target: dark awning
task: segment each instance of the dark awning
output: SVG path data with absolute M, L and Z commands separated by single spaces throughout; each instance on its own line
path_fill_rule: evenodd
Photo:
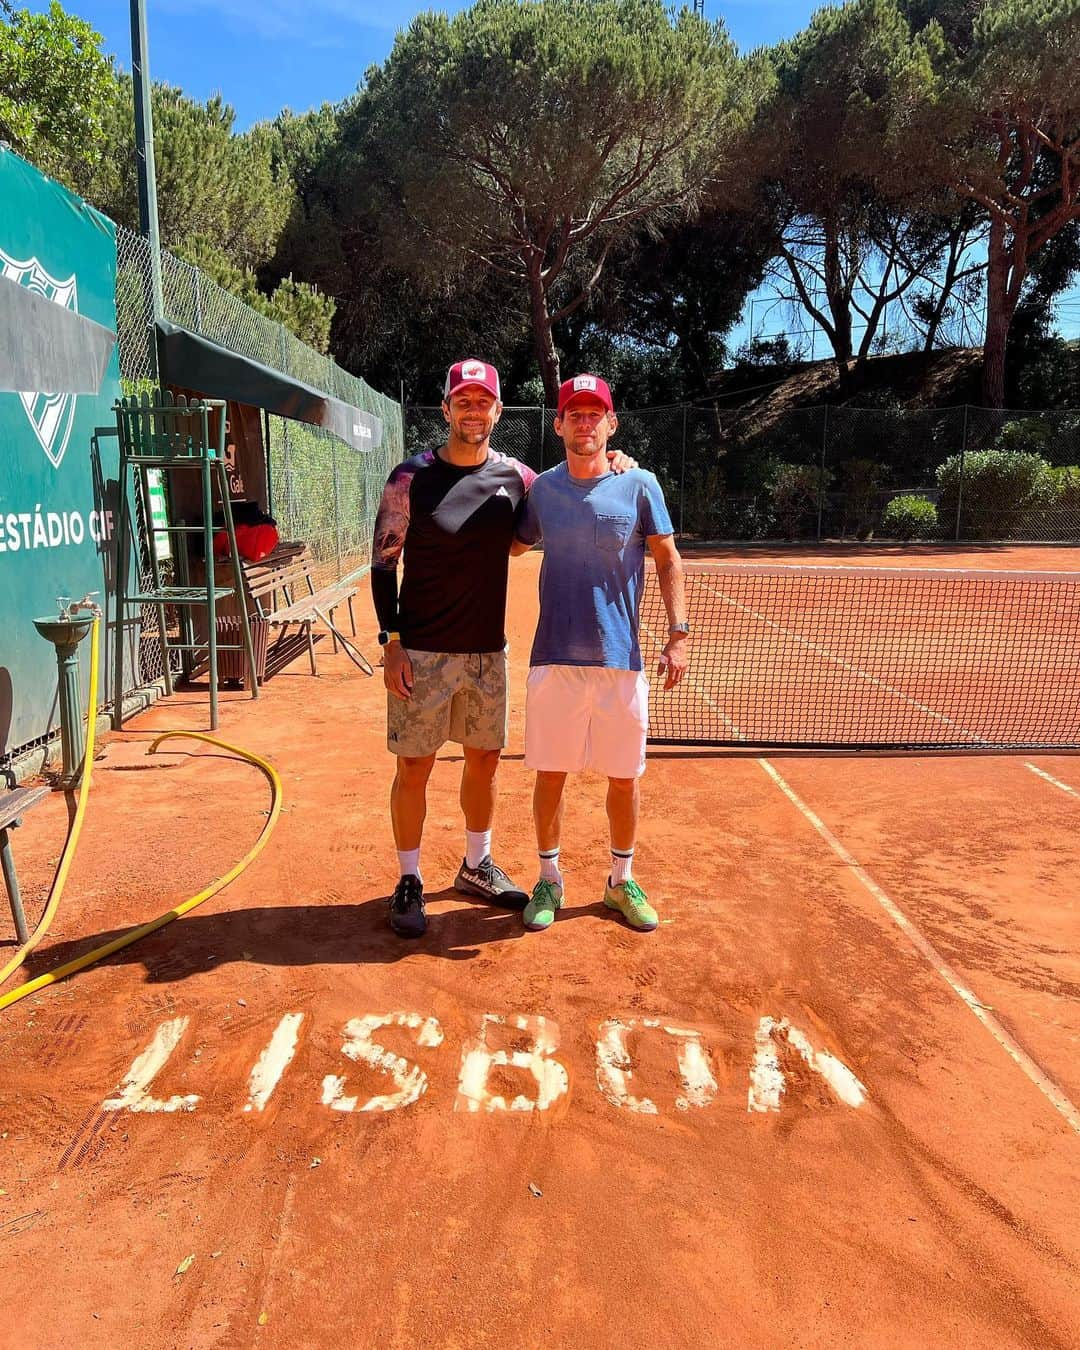
M 207 398 L 218 398 L 259 407 L 275 415 L 326 428 L 354 448 L 365 451 L 379 448 L 384 428 L 381 419 L 260 362 L 230 350 L 169 321 L 161 320 L 157 323 L 162 382 L 195 391 Z
M 110 329 L 0 274 L 0 392 L 33 391 L 52 394 L 98 394 L 117 338 Z

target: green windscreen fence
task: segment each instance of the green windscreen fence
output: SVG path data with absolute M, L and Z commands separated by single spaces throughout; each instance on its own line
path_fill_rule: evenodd
M 94 428 L 115 424 L 111 407 L 121 388 L 116 334 L 116 243 L 113 223 L 0 144 L 0 269 L 4 278 L 0 350 L 0 480 L 0 767 L 16 750 L 45 737 L 57 724 L 55 649 L 37 635 L 32 619 L 56 613 L 59 595 L 77 599 L 95 590 L 104 602 L 115 571 L 113 524 L 116 517 L 117 448 L 115 438 L 96 438 Z M 38 315 L 49 340 L 35 342 L 24 326 L 28 315 Z M 106 700 L 104 676 L 96 700 Z

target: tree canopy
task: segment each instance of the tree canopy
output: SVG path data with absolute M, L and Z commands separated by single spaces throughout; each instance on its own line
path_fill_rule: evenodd
M 354 190 L 376 176 L 391 188 L 399 263 L 421 283 L 481 268 L 510 280 L 527 298 L 536 357 L 549 397 L 558 390 L 559 364 L 552 328 L 587 302 L 610 260 L 641 232 L 658 233 L 694 209 L 704 188 L 721 175 L 738 134 L 748 121 L 763 63 L 741 63 L 723 29 L 684 10 L 673 18 L 657 0 L 546 0 L 540 5 L 512 0 L 482 0 L 458 15 L 423 14 L 400 36 L 385 66 L 369 72 L 367 87 L 343 123 L 343 138 L 352 155 Z
M 829 337 L 841 381 L 850 390 L 902 310 L 908 343 L 930 350 L 985 304 L 984 399 L 996 405 L 1005 398 L 1010 334 L 1018 334 L 1017 350 L 1052 349 L 1054 301 L 1080 271 L 1080 0 L 854 0 L 820 9 L 802 32 L 768 50 L 740 55 L 722 25 L 653 0 L 479 0 L 457 14 L 421 13 L 347 100 L 240 130 L 223 97 L 201 102 L 166 84 L 152 89 L 162 241 L 222 284 L 386 388 L 432 399 L 445 364 L 468 351 L 500 362 L 511 390 L 539 386 L 552 399 L 565 361 L 610 364 L 638 389 L 704 394 L 748 297 L 768 274 Z M 0 0 L 0 138 L 123 224 L 137 228 L 132 83 L 102 52 L 99 34 L 55 1 L 39 14 Z
M 0 81 L 0 138 L 46 173 L 81 192 L 87 192 L 107 147 L 106 126 L 114 96 L 115 77 L 111 61 L 100 52 L 101 37 L 89 23 L 67 13 L 56 0 L 42 13 L 14 9 L 6 0 L 0 0 Z

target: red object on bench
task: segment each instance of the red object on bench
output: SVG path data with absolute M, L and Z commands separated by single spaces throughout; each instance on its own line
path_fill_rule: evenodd
M 239 555 L 246 561 L 257 562 L 267 558 L 275 549 L 279 541 L 278 527 L 264 523 L 255 525 L 239 524 L 234 526 Z M 224 558 L 228 556 L 229 550 L 227 533 L 223 530 L 217 532 L 214 537 L 214 552 L 216 558 Z

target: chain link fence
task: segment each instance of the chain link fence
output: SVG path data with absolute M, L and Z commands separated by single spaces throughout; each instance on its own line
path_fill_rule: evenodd
M 619 413 L 618 445 L 659 477 L 680 536 L 702 540 L 800 540 L 845 539 L 1070 541 L 1080 539 L 1080 410 L 1010 411 L 970 407 L 918 410 L 884 410 L 826 406 L 794 410 L 765 424 L 732 409 L 685 404 Z M 541 471 L 562 461 L 564 448 L 552 428 L 553 409 L 540 407 L 507 407 L 491 440 L 494 447 Z M 444 443 L 446 430 L 440 407 L 408 407 L 405 411 L 406 454 Z
M 165 317 L 222 345 L 299 379 L 382 419 L 384 435 L 380 449 L 364 453 L 355 450 L 324 429 L 270 416 L 268 456 L 270 505 L 282 538 L 304 540 L 316 560 L 317 586 L 355 574 L 369 563 L 374 520 L 383 484 L 393 465 L 403 458 L 404 438 L 400 406 L 307 345 L 278 322 L 257 311 L 181 259 L 163 251 L 162 280 Z M 155 364 L 150 247 L 144 238 L 118 225 L 117 321 L 122 383 L 127 394 L 154 387 Z M 155 611 L 148 606 L 142 615 L 141 678 L 149 684 L 162 675 Z M 146 504 L 137 501 L 143 583 L 151 584 Z

